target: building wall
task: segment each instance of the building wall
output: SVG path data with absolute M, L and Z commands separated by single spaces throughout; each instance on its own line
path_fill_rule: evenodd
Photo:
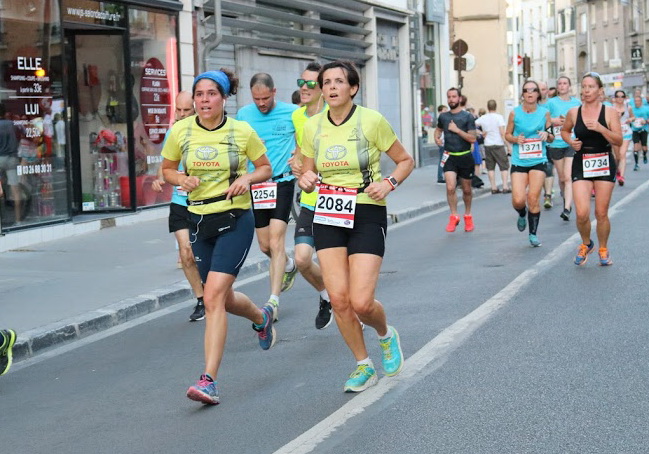
M 468 53 L 475 57 L 475 67 L 470 71 L 463 72 L 464 80 L 462 92 L 468 97 L 468 104 L 477 110 L 481 107 L 486 108 L 486 104 L 489 99 L 495 99 L 501 112 L 508 93 L 510 60 L 507 54 L 507 35 L 506 0 L 495 0 L 480 2 L 473 0 L 453 0 L 452 11 L 451 44 L 458 39 L 464 40 L 468 45 Z M 453 68 L 451 59 L 451 72 Z
M 555 45 L 557 60 L 557 77 L 562 76 L 567 76 L 574 82 L 577 77 L 577 70 L 576 65 L 577 61 L 576 46 L 576 36 L 577 32 L 576 27 L 579 27 L 578 19 L 574 5 L 574 1 L 570 0 L 556 0 L 555 5 Z M 555 81 L 549 81 L 553 85 Z

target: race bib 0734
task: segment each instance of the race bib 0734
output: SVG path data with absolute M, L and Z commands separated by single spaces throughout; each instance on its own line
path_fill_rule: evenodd
M 582 164 L 584 178 L 589 178 L 603 176 L 610 176 L 609 153 L 594 153 L 592 154 L 584 154 Z

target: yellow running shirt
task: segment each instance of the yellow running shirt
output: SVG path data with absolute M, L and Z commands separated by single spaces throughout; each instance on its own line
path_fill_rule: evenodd
M 309 118 L 306 114 L 306 106 L 303 106 L 292 113 L 292 120 L 295 131 L 297 145 L 301 148 L 302 146 L 303 129 L 304 125 Z M 309 209 L 313 210 L 317 201 L 318 194 L 315 192 L 309 193 L 302 191 L 300 201 L 301 205 Z M 324 109 L 320 112 L 324 112 L 328 111 L 328 107 L 325 103 Z
M 183 165 L 189 175 L 198 177 L 201 181 L 200 185 L 188 195 L 189 200 L 202 200 L 222 196 L 233 181 L 246 173 L 248 159 L 254 161 L 260 158 L 267 150 L 255 131 L 247 123 L 226 117 L 226 122 L 216 130 L 210 131 L 197 124 L 197 115 L 193 115 L 175 123 L 170 131 L 162 151 L 162 157 L 172 161 L 183 161 Z M 222 212 L 233 209 L 249 209 L 251 205 L 250 191 L 231 199 L 208 204 L 188 207 L 189 212 L 200 214 L 206 214 Z
M 397 138 L 389 123 L 380 113 L 354 104 L 352 114 L 344 123 L 338 126 L 331 123 L 326 112 L 319 113 L 307 120 L 303 132 L 302 154 L 315 160 L 316 169 L 322 177 L 322 183 L 349 188 L 363 188 L 373 182 L 382 182 L 380 166 L 380 153 L 386 151 L 393 145 Z M 362 193 L 357 195 L 357 203 L 364 204 L 386 205 L 386 200 L 374 201 L 366 194 Z

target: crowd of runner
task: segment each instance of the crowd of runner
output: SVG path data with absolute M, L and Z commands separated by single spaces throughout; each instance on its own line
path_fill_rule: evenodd
M 174 123 L 164 140 L 161 171 L 153 190 L 161 191 L 164 183 L 175 186 L 169 217 L 169 231 L 175 234 L 179 248 L 179 261 L 197 299 L 190 321 L 205 320 L 204 367 L 197 382 L 188 389 L 187 398 L 208 404 L 219 404 L 217 378 L 226 342 L 229 313 L 248 319 L 264 351 L 275 345 L 281 294 L 291 289 L 298 271 L 314 289 L 315 328 L 328 328 L 333 318 L 357 365 L 342 387 L 345 392 L 360 392 L 379 382 L 377 368 L 367 352 L 363 330 L 367 326 L 375 330 L 382 354 L 381 365 L 386 377 L 400 374 L 404 363 L 398 330 L 388 322 L 385 306 L 374 297 L 385 249 L 387 224 L 386 197 L 409 177 L 415 163 L 383 115 L 353 102 L 360 89 L 360 74 L 352 62 L 336 61 L 323 65 L 309 63 L 297 80 L 299 98 L 293 105 L 277 100 L 274 79 L 267 73 L 256 73 L 248 83 L 253 103 L 239 109 L 236 119 L 226 115 L 226 101 L 239 90 L 239 78 L 227 69 L 204 72 L 195 78 L 191 92 L 178 93 Z M 633 140 L 634 171 L 647 162 L 647 134 L 649 130 L 649 105 L 638 91 L 628 103 L 626 92 L 617 90 L 612 103 L 605 101 L 601 78 L 592 72 L 581 77 L 579 97 L 573 95 L 570 78 L 559 77 L 557 87 L 549 90 L 546 83 L 527 80 L 522 87 L 520 103 L 504 121 L 492 99 L 477 118 L 458 88 L 447 90 L 447 106 L 439 106 L 433 137 L 440 150 L 438 182 L 445 183 L 450 215 L 445 231 L 452 233 L 462 221 L 466 232 L 476 229 L 471 209 L 476 177 L 481 173 L 483 157 L 493 194 L 510 193 L 518 231 L 527 231 L 531 247 L 542 246 L 538 234 L 542 206 L 551 209 L 553 168 L 557 173 L 562 200 L 561 219 L 569 222 L 573 205 L 581 241 L 573 263 L 583 266 L 596 245 L 591 236 L 591 201 L 594 197 L 599 262 L 603 267 L 613 264 L 607 245 L 610 228 L 608 210 L 615 182 L 623 186 L 628 141 Z M 232 287 L 256 236 L 261 251 L 270 258 L 268 302 L 260 307 Z M 285 238 L 297 184 L 302 191 L 294 238 L 294 255 L 287 254 Z M 16 335 L 12 330 L 0 331 L 0 376 L 8 371 Z M 391 175 L 382 175 L 380 163 L 382 152 L 397 165 Z M 461 188 L 464 211 L 462 219 L 458 211 L 457 189 Z M 496 185 L 495 166 L 500 170 L 502 189 Z

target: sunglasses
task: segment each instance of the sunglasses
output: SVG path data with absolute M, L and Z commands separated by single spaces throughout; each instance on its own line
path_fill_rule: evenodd
M 590 77 L 597 78 L 595 79 L 600 79 L 600 74 L 596 72 L 588 72 L 584 74 L 583 78 Z
M 622 95 L 615 95 L 615 98 L 626 98 L 626 96 Z
M 316 80 L 297 79 L 297 84 L 300 88 L 306 84 L 307 88 L 311 89 L 316 88 L 316 87 L 318 83 Z
M 535 92 L 540 93 L 539 89 L 537 88 L 524 88 L 523 91 L 523 93 L 533 93 Z

